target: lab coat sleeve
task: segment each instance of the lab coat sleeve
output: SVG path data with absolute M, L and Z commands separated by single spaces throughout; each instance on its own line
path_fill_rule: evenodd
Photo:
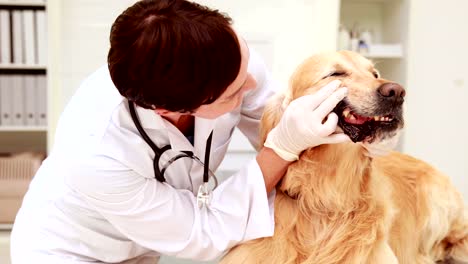
M 278 89 L 276 82 L 272 79 L 271 75 L 259 54 L 255 50 L 251 49 L 250 54 L 250 58 L 248 71 L 253 75 L 257 83 L 257 87 L 245 94 L 241 108 L 241 118 L 238 127 L 257 151 L 261 147 L 259 140 L 260 140 L 259 133 L 260 120 L 262 116 L 265 105 L 268 100 Z
M 82 166 L 74 170 L 74 174 L 66 179 L 67 184 L 74 190 L 82 195 L 88 203 L 113 225 L 120 232 L 138 244 L 162 254 L 198 260 L 210 260 L 219 256 L 227 249 L 241 242 L 262 237 L 272 236 L 274 229 L 274 212 L 273 208 L 274 192 L 267 196 L 261 171 L 255 160 L 251 161 L 247 166 L 221 184 L 213 193 L 211 205 L 207 208 L 199 209 L 192 191 L 176 189 L 165 183 L 161 183 L 151 178 L 145 178 L 115 161 L 109 162 L 109 158 L 103 158 L 97 162 L 95 158 L 92 164 L 99 164 L 99 168 L 93 168 Z

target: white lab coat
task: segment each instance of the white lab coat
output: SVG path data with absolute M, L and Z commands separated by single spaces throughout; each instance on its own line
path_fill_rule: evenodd
M 126 101 L 113 85 L 107 67 L 102 67 L 83 82 L 65 109 L 58 123 L 54 147 L 31 183 L 15 222 L 11 238 L 11 249 L 13 264 L 36 263 L 155 263 L 161 254 L 200 260 L 212 259 L 239 242 L 272 235 L 274 228 L 273 208 L 274 192 L 267 196 L 261 171 L 255 160 L 247 164 L 236 174 L 221 184 L 214 192 L 210 208 L 198 210 L 195 195 L 202 180 L 202 171 L 191 168 L 192 162 L 189 158 L 165 173 L 167 183 L 161 183 L 154 179 L 153 162 L 154 152 L 142 139 L 131 119 Z M 173 150 L 190 150 L 203 160 L 206 140 L 210 132 L 214 130 L 210 163 L 211 168 L 214 172 L 223 159 L 234 128 L 238 126 L 254 145 L 258 145 L 258 126 L 265 101 L 273 92 L 272 83 L 264 65 L 253 51 L 249 64 L 249 71 L 257 79 L 258 87 L 246 94 L 241 107 L 214 120 L 196 118 L 194 146 L 175 127 L 152 111 L 137 106 L 137 112 L 143 127 L 152 140 L 160 147 L 170 143 Z

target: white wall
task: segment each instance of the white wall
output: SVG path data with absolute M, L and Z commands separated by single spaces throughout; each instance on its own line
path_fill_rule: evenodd
M 135 0 L 102 1 L 90 0 L 48 0 L 49 40 L 49 60 L 50 64 L 48 68 L 49 87 L 50 91 L 49 95 L 50 131 L 48 135 L 49 149 L 51 148 L 57 119 L 68 101 L 83 79 L 100 66 L 105 64 L 109 45 L 109 34 L 111 25 L 117 16 L 128 6 L 137 1 Z
M 123 11 L 126 6 L 133 2 L 132 0 L 108 1 L 84 0 L 61 0 L 62 12 L 62 35 L 61 39 L 62 43 L 62 48 L 61 52 L 62 58 L 62 66 L 61 73 L 64 83 L 64 100 L 66 101 L 70 96 L 82 79 L 98 67 L 106 63 L 107 53 L 109 46 L 109 34 L 111 25 L 119 13 Z
M 408 61 L 408 81 L 406 107 L 406 127 L 404 151 L 429 162 L 451 177 L 457 188 L 463 192 L 466 201 L 468 202 L 468 118 L 465 112 L 468 106 L 468 28 L 468 17 L 465 12 L 468 8 L 468 0 L 448 0 L 444 1 L 434 0 L 415 1 L 411 3 Z

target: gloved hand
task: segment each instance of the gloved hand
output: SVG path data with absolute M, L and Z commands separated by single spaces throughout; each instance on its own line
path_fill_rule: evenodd
M 338 88 L 341 83 L 340 81 L 333 81 L 314 94 L 306 95 L 296 99 L 291 102 L 286 109 L 280 121 L 276 127 L 270 131 L 265 142 L 264 146 L 271 148 L 283 159 L 289 161 L 293 161 L 297 160 L 301 152 L 308 148 L 314 147 L 323 144 L 331 144 L 345 142 L 350 140 L 348 136 L 342 133 L 337 134 L 333 134 L 336 130 L 338 121 L 338 117 L 334 112 L 330 113 L 335 107 L 347 94 L 347 88 Z M 322 123 L 326 117 L 327 117 L 326 123 Z
M 393 137 L 387 138 L 379 142 L 372 143 L 362 142 L 362 146 L 368 151 L 365 154 L 366 156 L 374 158 L 380 156 L 385 156 L 389 154 L 392 150 L 394 150 L 397 145 L 399 141 L 400 135 L 400 131 L 398 131 Z

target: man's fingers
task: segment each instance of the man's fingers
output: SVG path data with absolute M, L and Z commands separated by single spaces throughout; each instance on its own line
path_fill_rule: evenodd
M 316 109 L 323 101 L 327 98 L 340 86 L 341 82 L 342 81 L 336 80 L 334 80 L 323 87 L 315 93 L 302 96 L 303 97 L 297 98 L 300 100 L 307 100 L 306 106 L 307 105 L 312 110 Z
M 344 87 L 335 91 L 318 106 L 315 111 L 319 118 L 324 118 L 335 108 L 338 103 L 346 97 L 348 91 L 346 87 Z
M 319 103 L 323 101 L 327 98 L 335 91 L 336 91 L 341 84 L 341 81 L 337 80 L 334 80 L 323 87 L 315 93 L 314 92 L 315 97 Z
M 320 129 L 320 136 L 325 137 L 330 135 L 336 131 L 338 120 L 338 116 L 334 113 L 330 113 L 327 118 L 326 122 L 322 124 L 322 125 Z
M 351 139 L 347 135 L 343 133 L 338 133 L 340 134 L 333 134 L 326 138 L 326 144 L 335 144 L 340 143 L 351 142 Z

